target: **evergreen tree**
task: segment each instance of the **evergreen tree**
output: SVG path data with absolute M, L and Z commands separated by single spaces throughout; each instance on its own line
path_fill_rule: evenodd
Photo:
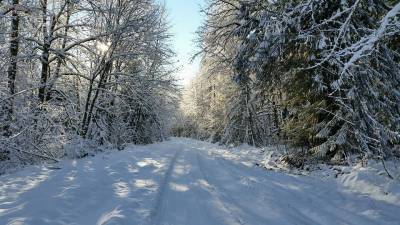
M 399 65 L 399 14 L 400 2 L 383 0 L 375 1 L 366 0 L 346 1 L 319 0 L 243 1 L 225 1 L 213 0 L 206 12 L 208 18 L 201 33 L 204 54 L 218 57 L 232 69 L 232 75 L 237 84 L 238 92 L 231 104 L 226 123 L 226 140 L 236 140 L 249 143 L 268 143 L 268 127 L 277 126 L 276 136 L 293 144 L 309 146 L 312 153 L 319 158 L 341 157 L 353 152 L 371 155 L 385 156 L 392 154 L 392 146 L 399 142 L 399 76 L 397 72 Z M 267 111 L 276 117 L 270 120 L 260 119 L 261 113 Z M 249 129 L 242 127 L 250 127 L 255 138 L 251 141 L 247 138 L 240 138 L 248 134 Z M 234 48 L 227 54 L 223 54 L 227 43 L 234 43 Z M 233 132 L 232 128 L 240 128 Z

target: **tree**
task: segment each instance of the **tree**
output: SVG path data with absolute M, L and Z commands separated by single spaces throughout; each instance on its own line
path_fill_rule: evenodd
M 0 57 L 7 60 L 0 60 L 0 76 L 11 74 L 15 90 L 10 94 L 10 83 L 0 83 L 1 125 L 8 124 L 12 127 L 12 135 L 0 134 L 0 150 L 7 149 L 7 158 L 0 154 L 1 168 L 44 160 L 54 160 L 66 156 L 83 157 L 93 148 L 89 146 L 110 145 L 121 147 L 126 143 L 149 143 L 162 140 L 168 135 L 170 124 L 169 120 L 177 104 L 177 89 L 173 75 L 174 71 L 172 64 L 174 54 L 169 45 L 170 36 L 163 6 L 152 0 L 108 0 L 94 1 L 90 0 L 78 1 L 65 0 L 49 1 L 45 0 L 31 1 L 19 0 L 17 15 L 28 12 L 19 17 L 19 28 L 11 26 L 17 17 L 1 16 L 0 21 L 8 20 L 9 24 L 0 23 L 0 31 L 11 35 L 4 35 L 5 42 L 0 40 Z M 8 113 L 9 100 L 13 100 L 13 119 L 2 116 Z M 89 145 L 79 152 L 68 146 L 75 143 Z M 12 13 L 8 6 L 1 5 L 0 12 Z M 11 43 L 18 43 L 18 52 L 14 47 Z M 0 77 L 7 82 L 8 77 Z M 12 34 L 19 36 L 12 39 Z M 19 33 L 11 32 L 18 29 Z
M 355 151 L 365 155 L 390 155 L 393 145 L 399 141 L 398 131 L 399 103 L 398 93 L 399 87 L 397 69 L 399 65 L 398 53 L 399 19 L 399 3 L 391 1 L 329 1 L 306 0 L 298 1 L 285 0 L 279 1 L 231 1 L 213 0 L 205 11 L 207 19 L 200 32 L 200 41 L 203 54 L 214 57 L 231 70 L 239 91 L 231 105 L 231 112 L 226 122 L 228 129 L 227 137 L 238 138 L 239 142 L 249 142 L 249 138 L 240 138 L 251 132 L 253 139 L 250 143 L 271 143 L 268 139 L 272 129 L 282 141 L 309 147 L 311 153 L 320 158 L 341 157 Z M 265 114 L 274 116 L 261 117 Z
M 9 47 L 9 61 L 7 71 L 8 85 L 9 95 L 7 100 L 5 103 L 4 109 L 2 110 L 5 115 L 4 124 L 6 124 L 2 128 L 6 136 L 10 136 L 12 133 L 10 125 L 13 119 L 14 103 L 13 97 L 16 93 L 16 89 L 15 85 L 17 72 L 18 68 L 17 65 L 18 61 L 19 41 L 19 11 L 18 13 L 19 0 L 13 0 L 9 10 L 7 11 L 11 11 L 11 25 Z

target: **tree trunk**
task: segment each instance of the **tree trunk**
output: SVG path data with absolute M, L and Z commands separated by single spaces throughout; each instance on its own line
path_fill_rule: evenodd
M 47 87 L 47 82 L 49 70 L 49 51 L 50 45 L 45 44 L 43 48 L 44 48 L 43 51 L 41 58 L 42 67 L 41 72 L 41 77 L 38 95 L 39 99 L 41 103 L 45 102 L 46 98 L 45 98 L 47 90 L 46 85 Z
M 12 12 L 11 31 L 10 49 L 9 47 L 10 55 L 10 63 L 7 70 L 8 76 L 8 86 L 9 92 L 11 97 L 6 104 L 6 114 L 7 122 L 11 122 L 13 115 L 14 111 L 13 96 L 16 92 L 15 87 L 15 83 L 17 71 L 17 60 L 19 48 L 19 16 L 17 10 L 14 8 Z M 6 136 L 12 135 L 8 123 L 5 127 L 5 132 Z M 13 5 L 14 7 L 19 4 L 19 0 L 13 0 Z
M 40 103 L 44 103 L 46 100 L 47 93 L 48 87 L 47 89 L 48 84 L 47 84 L 49 76 L 50 68 L 49 60 L 52 34 L 51 30 L 53 30 L 55 25 L 55 19 L 54 15 L 51 22 L 50 31 L 48 30 L 47 21 L 47 0 L 43 0 L 42 3 L 42 24 L 43 42 L 41 60 L 41 76 L 39 88 L 38 93 L 38 97 L 40 101 Z
M 92 118 L 93 114 L 94 107 L 95 105 L 100 92 L 104 85 L 103 85 L 106 79 L 108 74 L 112 68 L 112 63 L 110 62 L 106 62 L 102 69 L 99 71 L 100 75 L 100 77 L 94 96 L 92 100 L 90 100 L 91 93 L 93 89 L 94 82 L 90 82 L 92 83 L 91 84 L 89 88 L 89 92 L 88 97 L 86 101 L 85 107 L 84 118 L 83 117 L 81 136 L 86 138 Z M 94 80 L 96 76 L 94 76 L 93 79 Z
M 65 57 L 63 56 L 58 56 L 55 70 L 54 77 L 46 89 L 47 89 L 46 100 L 47 101 L 49 101 L 51 98 L 51 91 L 58 78 L 60 77 L 60 75 L 62 60 Z M 71 5 L 68 6 L 67 14 L 64 31 L 63 35 L 64 37 L 62 41 L 61 48 L 61 49 L 65 49 L 67 42 L 67 37 L 69 29 L 69 23 L 71 15 Z M 54 28 L 54 26 L 52 26 L 52 31 Z M 53 24 L 55 25 L 55 21 Z

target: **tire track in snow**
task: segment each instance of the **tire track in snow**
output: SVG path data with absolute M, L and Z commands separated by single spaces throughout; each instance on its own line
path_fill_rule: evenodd
M 300 220 L 305 219 L 304 224 L 320 224 L 327 220 L 338 220 L 338 223 L 355 225 L 360 223 L 360 221 L 355 222 L 351 221 L 352 212 L 340 208 L 340 205 L 332 204 L 325 204 L 330 200 L 325 196 L 335 194 L 343 199 L 346 198 L 339 193 L 316 189 L 312 189 L 312 195 L 308 194 L 306 196 L 299 196 L 299 193 L 292 192 L 278 188 L 275 184 L 269 184 L 272 182 L 279 181 L 271 175 L 268 182 L 265 178 L 258 182 L 256 182 L 252 185 L 255 190 L 260 191 L 261 194 L 267 190 L 271 193 L 281 193 L 278 195 L 291 195 L 286 199 L 297 199 L 300 197 L 308 197 L 308 200 L 316 203 L 322 207 L 307 210 L 301 208 L 301 205 L 287 205 L 291 210 L 290 211 L 292 216 Z M 240 180 L 242 176 L 238 174 L 243 174 L 247 176 L 254 176 L 245 169 L 238 170 L 240 169 L 224 158 L 216 157 L 215 159 L 216 163 L 220 165 L 220 167 L 227 168 L 225 171 L 235 180 Z M 293 181 L 295 184 L 300 186 L 306 184 L 310 186 L 313 183 L 309 183 L 304 180 L 298 181 Z M 329 217 L 322 217 L 318 214 L 314 214 L 314 216 L 309 216 L 315 211 L 324 212 L 323 215 L 329 215 Z M 363 224 L 370 224 L 370 221 L 360 218 Z M 303 200 L 305 205 L 308 201 Z M 303 192 L 302 194 L 304 195 L 307 193 Z M 321 191 L 325 191 L 322 194 Z
M 261 198 L 265 198 L 267 195 L 267 193 L 281 193 L 278 195 L 288 194 L 293 196 L 290 198 L 296 198 L 296 195 L 290 192 L 281 190 L 274 185 L 270 183 L 272 181 L 263 180 L 261 181 L 251 181 L 254 183 L 249 185 L 254 193 L 256 191 L 260 194 Z M 216 156 L 215 161 L 220 167 L 226 168 L 225 172 L 234 180 L 241 180 L 244 178 L 253 176 L 246 170 L 238 170 L 238 168 L 228 162 L 226 159 L 217 157 Z M 273 203 L 281 208 L 287 207 L 291 209 L 286 213 L 290 216 L 297 219 L 300 224 L 320 224 L 297 209 L 297 207 L 294 207 L 289 204 L 282 205 L 280 201 L 278 201 L 271 199 L 267 200 L 275 202 Z M 239 207 L 243 207 L 236 200 L 232 199 L 232 202 Z M 222 191 L 229 193 L 229 191 L 221 187 Z M 238 175 L 240 174 L 244 174 L 247 176 Z M 289 221 L 286 223 L 290 223 Z
M 246 214 L 245 212 L 251 212 L 251 209 L 241 204 L 235 199 L 225 193 L 232 193 L 231 191 L 221 186 L 212 185 L 214 192 L 218 195 L 220 199 L 226 202 L 230 202 L 233 206 L 227 207 L 229 209 L 240 224 L 248 224 L 244 218 L 239 217 L 238 213 L 242 211 Z M 240 180 L 244 177 L 238 174 L 245 174 L 249 177 L 253 176 L 245 170 L 238 170 L 238 168 L 231 164 L 225 159 L 217 157 L 211 160 L 217 165 L 213 168 L 224 168 L 224 172 L 233 180 Z M 260 197 L 264 197 L 265 192 L 263 189 L 278 193 L 287 194 L 292 194 L 291 192 L 283 191 L 278 188 L 274 185 L 267 182 L 263 180 L 265 182 L 259 182 L 255 181 L 251 186 L 252 189 L 251 192 L 256 192 L 260 194 Z M 288 214 L 295 218 L 302 224 L 320 224 L 313 219 L 305 215 L 301 212 L 295 208 L 289 205 L 283 204 L 279 201 L 277 201 L 274 203 L 282 208 L 289 207 L 294 210 L 288 212 Z M 217 180 L 209 176 L 205 173 L 213 173 L 208 168 L 210 166 L 205 166 L 199 155 L 198 159 L 201 166 L 201 171 L 207 179 L 206 178 L 207 182 L 214 184 L 218 184 Z M 260 221 L 264 218 L 259 217 Z M 293 194 L 293 198 L 297 196 Z M 290 224 L 290 221 L 285 222 Z M 246 185 L 247 189 L 249 187 Z M 255 216 L 256 214 L 252 215 Z
M 211 184 L 209 176 L 205 173 L 205 171 L 203 163 L 200 158 L 200 154 L 196 152 L 196 156 L 197 162 L 199 166 L 199 170 L 201 173 L 203 177 L 210 185 L 210 193 L 219 200 L 222 205 L 223 209 L 239 224 L 242 225 L 248 224 L 238 215 L 239 214 L 234 212 L 238 210 L 239 209 L 234 209 L 230 206 L 225 203 L 229 202 L 233 203 L 232 199 L 219 192 L 216 186 Z
M 157 195 L 154 207 L 151 211 L 149 217 L 147 225 L 155 225 L 160 224 L 160 222 L 163 216 L 164 211 L 163 207 L 165 195 L 166 190 L 167 192 L 168 185 L 171 179 L 172 172 L 174 169 L 177 159 L 183 150 L 181 149 L 175 152 L 173 157 L 170 162 L 167 170 L 165 173 L 164 178 L 160 184 Z

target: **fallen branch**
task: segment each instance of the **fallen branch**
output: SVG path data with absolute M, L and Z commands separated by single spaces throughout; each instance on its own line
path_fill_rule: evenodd
M 390 179 L 394 179 L 392 175 L 391 175 L 387 169 L 386 165 L 383 158 L 381 158 L 381 159 L 383 166 L 383 167 L 387 174 Z
M 10 146 L 10 147 L 19 152 L 26 153 L 24 154 L 29 154 L 34 156 L 39 157 L 46 159 L 52 160 L 56 162 L 61 162 L 58 159 L 47 156 L 42 155 L 35 153 L 26 151 Z

